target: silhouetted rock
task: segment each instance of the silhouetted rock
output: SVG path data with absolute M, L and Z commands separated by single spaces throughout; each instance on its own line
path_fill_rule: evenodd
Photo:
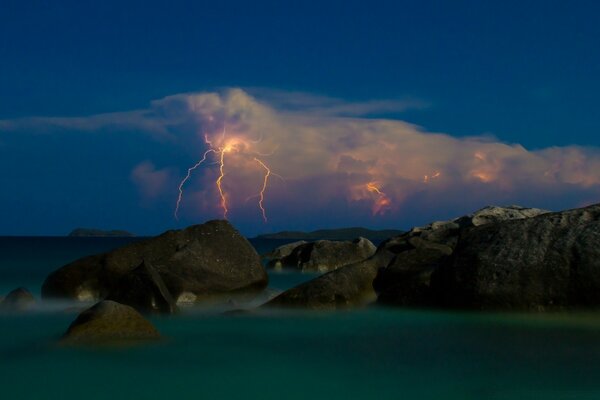
M 143 262 L 140 266 L 119 280 L 107 298 L 122 304 L 131 306 L 142 312 L 173 313 L 177 311 L 177 305 L 160 275 L 148 262 Z
M 373 287 L 373 282 L 377 274 L 378 269 L 388 264 L 394 255 L 389 252 L 382 250 L 370 258 L 356 263 L 344 266 L 286 291 L 265 304 L 266 307 L 303 308 L 307 309 L 324 310 L 342 309 L 364 305 L 374 301 L 377 297 Z
M 465 308 L 510 310 L 514 309 L 543 310 L 559 308 L 600 307 L 600 204 L 584 208 L 541 215 L 533 218 L 492 223 L 465 230 L 450 261 L 434 273 L 432 284 L 439 295 L 439 305 Z
M 0 302 L 0 309 L 7 311 L 18 311 L 26 309 L 32 306 L 35 302 L 35 298 L 27 289 L 23 288 L 17 288 L 6 295 Z
M 160 335 L 154 326 L 132 307 L 107 300 L 101 302 L 82 312 L 70 326 L 61 341 L 66 344 L 85 345 L 117 345 L 134 343 L 144 341 L 160 339 Z
M 254 294 L 261 291 L 268 284 L 268 277 L 254 248 L 228 221 L 216 220 L 181 230 L 168 231 L 157 237 L 133 243 L 107 253 L 86 257 L 69 264 L 50 274 L 46 279 L 42 288 L 43 298 L 59 297 L 83 300 L 95 300 L 102 299 L 122 287 L 121 280 L 145 261 L 154 267 L 174 299 L 200 300 L 207 297 L 228 295 Z
M 123 230 L 103 230 L 91 228 L 77 228 L 69 233 L 68 237 L 134 237 L 135 235 L 127 231 Z
M 330 271 L 343 266 L 367 259 L 375 253 L 376 247 L 368 239 L 362 238 L 358 238 L 353 241 L 333 241 L 321 240 L 302 244 L 294 248 L 290 254 L 278 260 L 272 260 L 273 263 L 279 262 L 283 268 L 295 268 L 303 271 L 322 272 Z

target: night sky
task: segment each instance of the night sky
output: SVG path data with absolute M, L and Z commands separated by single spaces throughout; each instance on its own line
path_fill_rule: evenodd
M 216 182 L 224 158 L 222 186 L 229 219 L 247 235 L 282 230 L 353 226 L 402 229 L 466 213 L 489 204 L 518 204 L 555 210 L 600 202 L 600 120 L 597 96 L 600 91 L 600 3 L 593 1 L 388 1 L 254 2 L 152 1 L 0 1 L 0 235 L 62 235 L 79 226 L 128 230 L 143 235 L 223 217 L 223 204 Z M 178 220 L 174 215 L 180 182 L 210 147 L 206 162 L 194 170 L 184 185 Z M 263 200 L 266 222 L 258 205 L 266 171 L 259 160 L 271 170 Z

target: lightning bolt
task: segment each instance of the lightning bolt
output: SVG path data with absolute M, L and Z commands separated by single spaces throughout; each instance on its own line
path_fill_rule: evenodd
M 191 178 L 192 172 L 205 162 L 210 153 L 214 154 L 217 160 L 213 163 L 219 165 L 219 175 L 215 182 L 217 187 L 220 199 L 220 206 L 223 211 L 223 218 L 227 219 L 229 210 L 228 205 L 228 197 L 223 188 L 223 180 L 226 176 L 225 167 L 225 154 L 232 152 L 245 152 L 248 147 L 248 143 L 258 143 L 262 138 L 262 134 L 258 141 L 249 141 L 233 138 L 227 141 L 225 128 L 224 126 L 221 138 L 222 145 L 218 147 L 214 146 L 206 134 L 204 138 L 209 148 L 204 153 L 202 159 L 188 169 L 186 176 L 180 183 L 178 188 L 179 194 L 177 200 L 174 215 L 177 220 L 184 190 L 183 189 L 187 181 Z M 259 199 L 258 205 L 261 211 L 264 222 L 268 221 L 266 214 L 266 210 L 264 206 L 265 192 L 268 186 L 269 178 L 272 174 L 284 180 L 282 177 L 272 172 L 266 163 L 255 157 L 254 160 L 265 172 L 261 189 L 258 195 Z M 249 152 L 260 156 L 267 156 L 273 154 L 264 154 L 254 151 Z
M 221 184 L 223 179 L 225 175 L 224 168 L 225 163 L 224 162 L 225 158 L 224 158 L 226 151 L 231 151 L 230 146 L 226 146 L 220 149 L 220 164 L 219 168 L 220 174 L 216 181 L 216 185 L 218 189 L 221 199 L 220 203 L 223 210 L 223 218 L 227 219 L 228 210 L 226 197 Z
M 263 184 L 262 188 L 260 192 L 260 196 L 258 204 L 261 210 L 264 222 L 268 222 L 265 209 L 263 205 L 264 199 L 264 193 L 267 187 L 268 181 L 268 179 L 271 173 L 271 170 L 262 161 L 255 157 L 254 160 L 262 166 L 266 171 L 265 175 L 264 176 Z
M 391 201 L 387 195 L 382 191 L 378 187 L 376 182 L 370 182 L 366 184 L 366 187 L 369 192 L 376 193 L 379 197 L 373 206 L 373 215 L 383 214 L 387 208 L 391 205 Z
M 178 214 L 181 202 L 183 195 L 183 187 L 186 182 L 190 179 L 192 171 L 193 171 L 206 161 L 208 154 L 216 151 L 211 148 L 206 151 L 203 155 L 202 159 L 195 164 L 195 165 L 191 167 L 187 170 L 187 174 L 183 180 L 180 183 L 178 187 L 179 194 L 177 200 L 176 206 L 174 214 L 175 217 L 178 221 Z

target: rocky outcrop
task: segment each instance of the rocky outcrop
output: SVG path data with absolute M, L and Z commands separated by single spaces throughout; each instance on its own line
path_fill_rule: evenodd
M 177 306 L 169 290 L 157 270 L 144 260 L 140 266 L 119 280 L 106 299 L 134 307 L 137 311 L 160 313 L 175 313 L 177 310 Z
M 435 271 L 449 260 L 463 232 L 473 227 L 497 223 L 510 220 L 521 220 L 548 213 L 548 211 L 539 209 L 514 206 L 503 207 L 489 206 L 468 215 L 448 221 L 438 221 L 422 227 L 417 227 L 402 235 L 390 239 L 380 245 L 380 249 L 384 248 L 396 255 L 395 259 L 386 268 L 381 268 L 373 285 L 379 294 L 378 302 L 386 305 L 419 307 L 436 305 L 438 293 L 432 289 L 432 278 Z
M 9 311 L 20 311 L 28 308 L 32 306 L 35 302 L 35 298 L 27 289 L 23 288 L 17 288 L 6 295 L 0 302 L 0 310 Z
M 61 340 L 63 344 L 80 345 L 116 345 L 129 344 L 144 341 L 160 339 L 160 335 L 154 326 L 132 307 L 112 301 L 103 301 L 82 312 L 70 326 Z
M 118 291 L 123 287 L 122 279 L 126 277 L 144 262 L 150 264 L 158 273 L 168 291 L 176 301 L 181 298 L 199 300 L 207 297 L 229 295 L 253 294 L 261 291 L 268 284 L 268 277 L 254 248 L 228 221 L 216 220 L 181 230 L 168 231 L 161 235 L 150 239 L 133 243 L 107 253 L 82 258 L 55 271 L 46 278 L 42 288 L 42 296 L 46 298 L 59 297 L 83 300 L 98 300 Z
M 600 204 L 585 208 L 541 215 L 533 218 L 492 223 L 464 230 L 451 260 L 434 274 L 432 284 L 439 297 L 439 305 L 464 308 L 514 310 L 542 310 L 600 306 Z
M 372 302 L 377 298 L 373 286 L 373 282 L 380 267 L 388 264 L 393 257 L 391 253 L 383 250 L 368 259 L 352 264 L 344 266 L 284 292 L 264 305 L 265 307 L 298 308 L 318 310 L 332 310 L 360 306 Z
M 368 239 L 362 238 L 358 238 L 353 241 L 335 241 L 321 240 L 314 242 L 305 243 L 295 247 L 288 255 L 281 258 L 272 260 L 273 265 L 280 265 L 284 268 L 293 268 L 308 272 L 325 272 L 337 269 L 342 266 L 365 260 L 375 253 L 376 247 Z
M 302 240 L 283 245 L 278 247 L 271 252 L 266 254 L 264 257 L 267 261 L 267 267 L 275 269 L 281 269 L 282 265 L 281 260 L 290 255 L 293 251 L 295 249 L 301 245 L 309 243 L 303 240 Z

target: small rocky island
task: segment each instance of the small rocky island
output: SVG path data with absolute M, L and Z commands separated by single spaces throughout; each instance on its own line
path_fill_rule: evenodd
M 91 228 L 76 228 L 69 233 L 67 237 L 135 237 L 134 234 L 124 230 L 103 230 Z

